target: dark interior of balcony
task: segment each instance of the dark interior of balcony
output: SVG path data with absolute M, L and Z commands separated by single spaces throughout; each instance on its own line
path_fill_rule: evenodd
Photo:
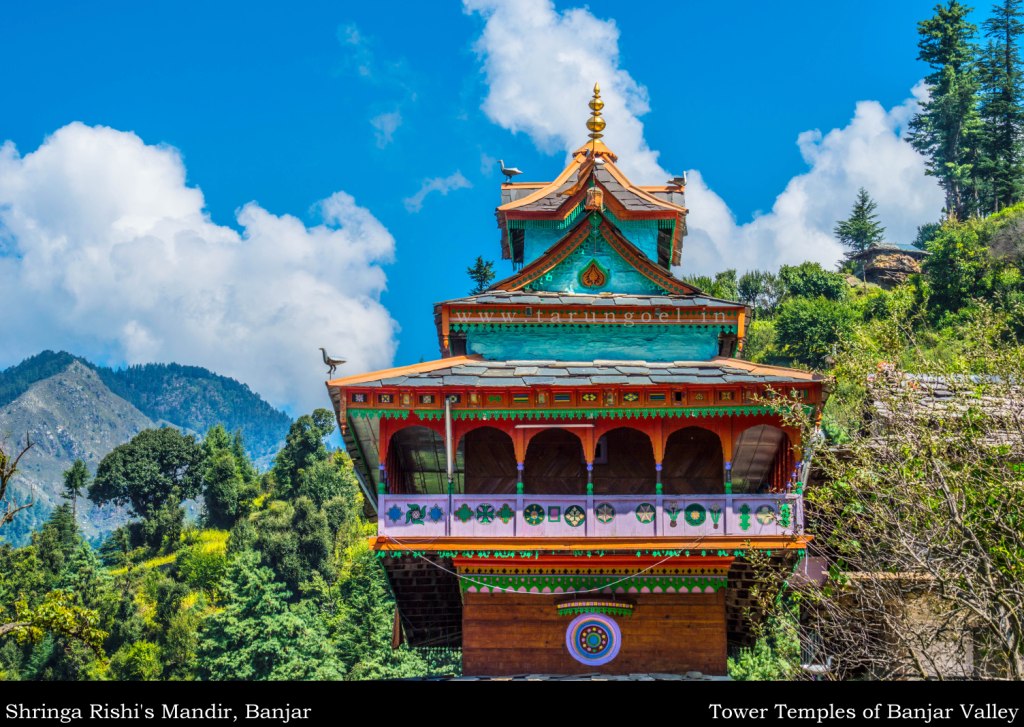
M 475 427 L 459 437 L 453 470 L 454 493 L 461 494 L 515 494 L 517 481 L 523 481 L 525 494 L 586 495 L 587 470 L 580 432 L 556 426 L 532 433 L 527 446 L 522 478 L 518 473 L 512 435 L 493 425 Z M 665 441 L 661 478 L 664 495 L 724 494 L 726 472 L 722 441 L 716 432 L 700 426 L 688 426 L 672 432 Z M 648 432 L 624 425 L 604 432 L 596 441 L 592 477 L 595 495 L 624 495 L 655 494 L 657 477 L 653 443 Z M 390 491 L 429 494 L 447 494 L 447 467 L 444 438 L 436 429 L 412 424 L 394 432 L 388 445 L 387 468 Z M 734 443 L 731 474 L 733 494 L 751 494 L 773 490 L 789 475 L 796 463 L 786 435 L 779 427 L 757 424 L 742 431 Z

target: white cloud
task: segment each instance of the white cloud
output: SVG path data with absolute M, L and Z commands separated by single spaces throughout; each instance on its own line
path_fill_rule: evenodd
M 384 148 L 392 142 L 394 134 L 400 126 L 402 122 L 402 117 L 399 111 L 383 113 L 374 117 L 369 121 L 375 130 L 376 145 L 380 148 Z
M 0 148 L 0 307 L 5 313 L 4 335 L 0 337 L 0 358 L 12 363 L 45 348 L 65 348 L 93 358 L 128 362 L 171 361 L 204 366 L 242 381 L 277 405 L 291 405 L 296 414 L 328 403 L 318 345 L 349 361 L 344 370 L 355 372 L 390 365 L 395 349 L 396 324 L 378 300 L 387 280 L 379 264 L 393 259 L 394 241 L 387 229 L 347 193 L 339 191 L 317 204 L 322 223 L 308 228 L 296 217 L 272 214 L 252 201 L 236 212 L 241 232 L 213 223 L 205 211 L 202 191 L 185 185 L 185 168 L 176 149 L 146 144 L 135 134 L 74 123 L 58 130 L 34 152 L 21 156 L 9 141 Z
M 739 225 L 725 202 L 707 186 L 699 172 L 690 170 L 687 197 L 689 235 L 684 244 L 682 272 L 712 272 L 726 268 L 774 268 L 781 264 L 816 260 L 830 267 L 843 253 L 831 233 L 836 221 L 848 216 L 858 187 L 864 186 L 878 203 L 878 213 L 891 241 L 911 242 L 918 225 L 937 219 L 944 201 L 936 180 L 924 174 L 924 159 L 903 139 L 903 132 L 925 92 L 920 83 L 905 102 L 887 111 L 877 101 L 860 101 L 849 124 L 824 134 L 816 130 L 801 133 L 796 141 L 810 170 L 791 179 L 769 212 Z M 647 91 L 620 66 L 617 25 L 580 8 L 558 12 L 550 0 L 522 0 L 513 4 L 496 0 L 464 0 L 465 9 L 482 15 L 487 23 L 475 47 L 483 62 L 488 89 L 482 108 L 491 120 L 510 131 L 526 133 L 543 151 L 573 150 L 586 140 L 586 105 L 593 82 L 599 81 L 606 104 L 603 114 L 608 124 L 604 139 L 619 156 L 619 166 L 637 183 L 660 183 L 671 176 L 658 164 L 658 153 L 648 147 L 640 117 L 648 111 Z
M 425 198 L 430 194 L 436 192 L 445 197 L 451 191 L 472 187 L 471 183 L 458 170 L 447 177 L 429 178 L 423 181 L 419 190 L 412 196 L 403 200 L 406 209 L 411 213 L 416 213 L 422 210 Z
M 639 117 L 649 110 L 647 91 L 619 66 L 618 29 L 613 21 L 600 20 L 584 9 L 571 9 L 560 14 L 549 0 L 463 0 L 466 11 L 480 13 L 487 21 L 475 48 L 482 60 L 489 90 L 482 109 L 492 121 L 514 132 L 526 132 L 543 151 L 573 150 L 587 140 L 588 103 L 595 82 L 600 82 L 607 128 L 604 141 L 620 156 L 620 165 L 627 174 L 643 183 L 663 183 L 669 176 L 658 164 L 658 152 L 648 149 Z
M 485 152 L 481 152 L 480 157 L 480 173 L 485 176 L 489 176 L 500 170 L 498 167 L 499 160 L 496 158 L 491 156 Z

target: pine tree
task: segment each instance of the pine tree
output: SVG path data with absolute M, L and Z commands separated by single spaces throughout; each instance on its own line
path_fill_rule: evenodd
M 878 244 L 883 240 L 885 229 L 878 221 L 878 216 L 875 212 L 877 204 L 862 186 L 859 190 L 849 218 L 837 223 L 834 229 L 834 233 L 841 243 L 850 248 L 854 253 L 863 251 Z
M 979 61 L 978 67 L 981 90 L 980 115 L 982 123 L 979 166 L 985 185 L 983 212 L 995 212 L 1020 200 L 1024 194 L 1024 163 L 1021 137 L 1024 132 L 1024 94 L 1019 43 L 1024 27 L 1021 0 L 1003 0 L 992 8 L 992 16 L 983 23 L 985 35 L 990 40 Z
M 492 261 L 485 261 L 482 256 L 478 256 L 473 266 L 467 268 L 467 274 L 475 284 L 474 288 L 470 292 L 471 296 L 483 293 L 489 286 L 495 275 Z
M 929 87 L 930 98 L 910 123 L 909 139 L 914 147 L 927 157 L 927 173 L 938 178 L 946 197 L 946 214 L 962 219 L 976 211 L 980 202 L 977 165 L 979 136 L 981 123 L 977 108 L 978 84 L 973 41 L 977 28 L 965 19 L 971 9 L 954 0 L 949 0 L 948 4 L 935 6 L 935 16 L 919 23 L 919 59 L 928 64 L 933 71 L 924 78 Z
M 71 501 L 72 507 L 72 514 L 74 519 L 77 520 L 77 500 L 88 487 L 90 475 L 84 461 L 80 459 L 76 459 L 71 468 L 64 472 L 63 491 L 64 498 Z

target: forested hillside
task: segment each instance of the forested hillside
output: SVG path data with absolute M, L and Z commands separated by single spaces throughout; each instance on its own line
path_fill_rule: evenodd
M 70 468 L 63 479 L 68 502 L 56 508 L 26 548 L 0 545 L 0 679 L 362 679 L 458 672 L 458 652 L 391 649 L 393 605 L 384 576 L 365 540 L 375 527 L 363 519 L 363 500 L 347 454 L 327 451 L 323 441 L 334 429 L 333 414 L 322 409 L 295 421 L 271 471 L 259 474 L 245 451 L 243 440 L 217 425 L 200 440 L 171 428 L 146 430 L 105 456 L 93 478 L 83 466 Z M 135 519 L 115 531 L 97 551 L 83 539 L 71 512 L 85 499 L 96 504 L 117 503 L 127 507 Z M 202 494 L 203 518 L 196 526 L 186 524 L 182 503 Z
M 147 365 L 118 370 L 98 367 L 67 352 L 44 351 L 0 373 L 0 435 L 19 440 L 29 437 L 35 445 L 20 464 L 20 474 L 9 495 L 22 502 L 32 498 L 36 505 L 0 531 L 0 539 L 16 544 L 28 543 L 28 535 L 41 525 L 60 501 L 61 473 L 79 458 L 94 472 L 103 457 L 144 429 L 171 425 L 199 436 L 218 424 L 242 435 L 246 450 L 260 469 L 267 469 L 286 434 L 291 420 L 241 383 L 197 367 L 170 365 Z M 124 513 L 117 507 L 98 508 L 87 504 L 78 510 L 78 519 L 86 537 L 95 543 L 124 521 Z

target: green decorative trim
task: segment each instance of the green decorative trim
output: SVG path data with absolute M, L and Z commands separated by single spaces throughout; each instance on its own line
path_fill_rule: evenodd
M 452 418 L 458 420 L 476 420 L 484 418 L 500 420 L 558 420 L 603 417 L 613 419 L 648 419 L 656 417 L 669 418 L 698 418 L 740 416 L 752 416 L 778 413 L 782 413 L 782 408 L 767 406 L 739 406 L 735 407 L 703 407 L 683 408 L 661 407 L 615 408 L 534 409 L 456 409 L 452 411 Z M 444 416 L 443 410 L 414 410 L 418 417 L 423 420 L 441 420 Z M 349 410 L 353 414 L 358 411 L 371 412 L 376 410 Z
M 513 219 L 507 219 L 507 230 L 523 229 L 525 230 L 534 229 L 552 229 L 563 230 L 571 228 L 584 210 L 584 202 L 581 201 L 576 207 L 571 210 L 565 218 L 561 220 Z
M 475 516 L 473 511 L 465 502 L 453 513 L 460 522 L 465 523 L 469 522 Z
M 710 576 L 648 575 L 624 577 L 619 575 L 606 575 L 506 574 L 468 574 L 460 576 L 460 588 L 464 592 L 471 588 L 494 590 L 530 590 L 536 587 L 540 592 L 547 588 L 553 591 L 558 587 L 567 592 L 610 587 L 616 590 L 622 587 L 627 593 L 634 589 L 638 592 L 645 588 L 652 592 L 658 587 L 663 593 L 668 591 L 705 592 L 709 587 L 716 591 L 727 587 L 727 577 Z
M 779 523 L 782 527 L 787 528 L 791 525 L 792 519 L 791 520 L 792 510 L 791 504 L 786 503 L 781 504 L 779 509 L 780 513 L 779 518 Z
M 556 605 L 558 616 L 579 615 L 590 613 L 598 613 L 628 617 L 632 615 L 635 604 L 611 601 L 587 601 L 575 600 L 560 603 Z
M 740 509 L 739 523 L 742 530 L 745 531 L 749 529 L 751 525 L 750 514 L 750 506 L 744 502 Z
M 504 503 L 501 508 L 497 512 L 497 517 L 505 524 L 509 523 L 515 516 L 515 511 L 510 507 L 508 503 Z
M 355 418 L 364 418 L 379 417 L 387 419 L 407 419 L 411 410 L 391 409 L 349 409 L 348 414 Z

